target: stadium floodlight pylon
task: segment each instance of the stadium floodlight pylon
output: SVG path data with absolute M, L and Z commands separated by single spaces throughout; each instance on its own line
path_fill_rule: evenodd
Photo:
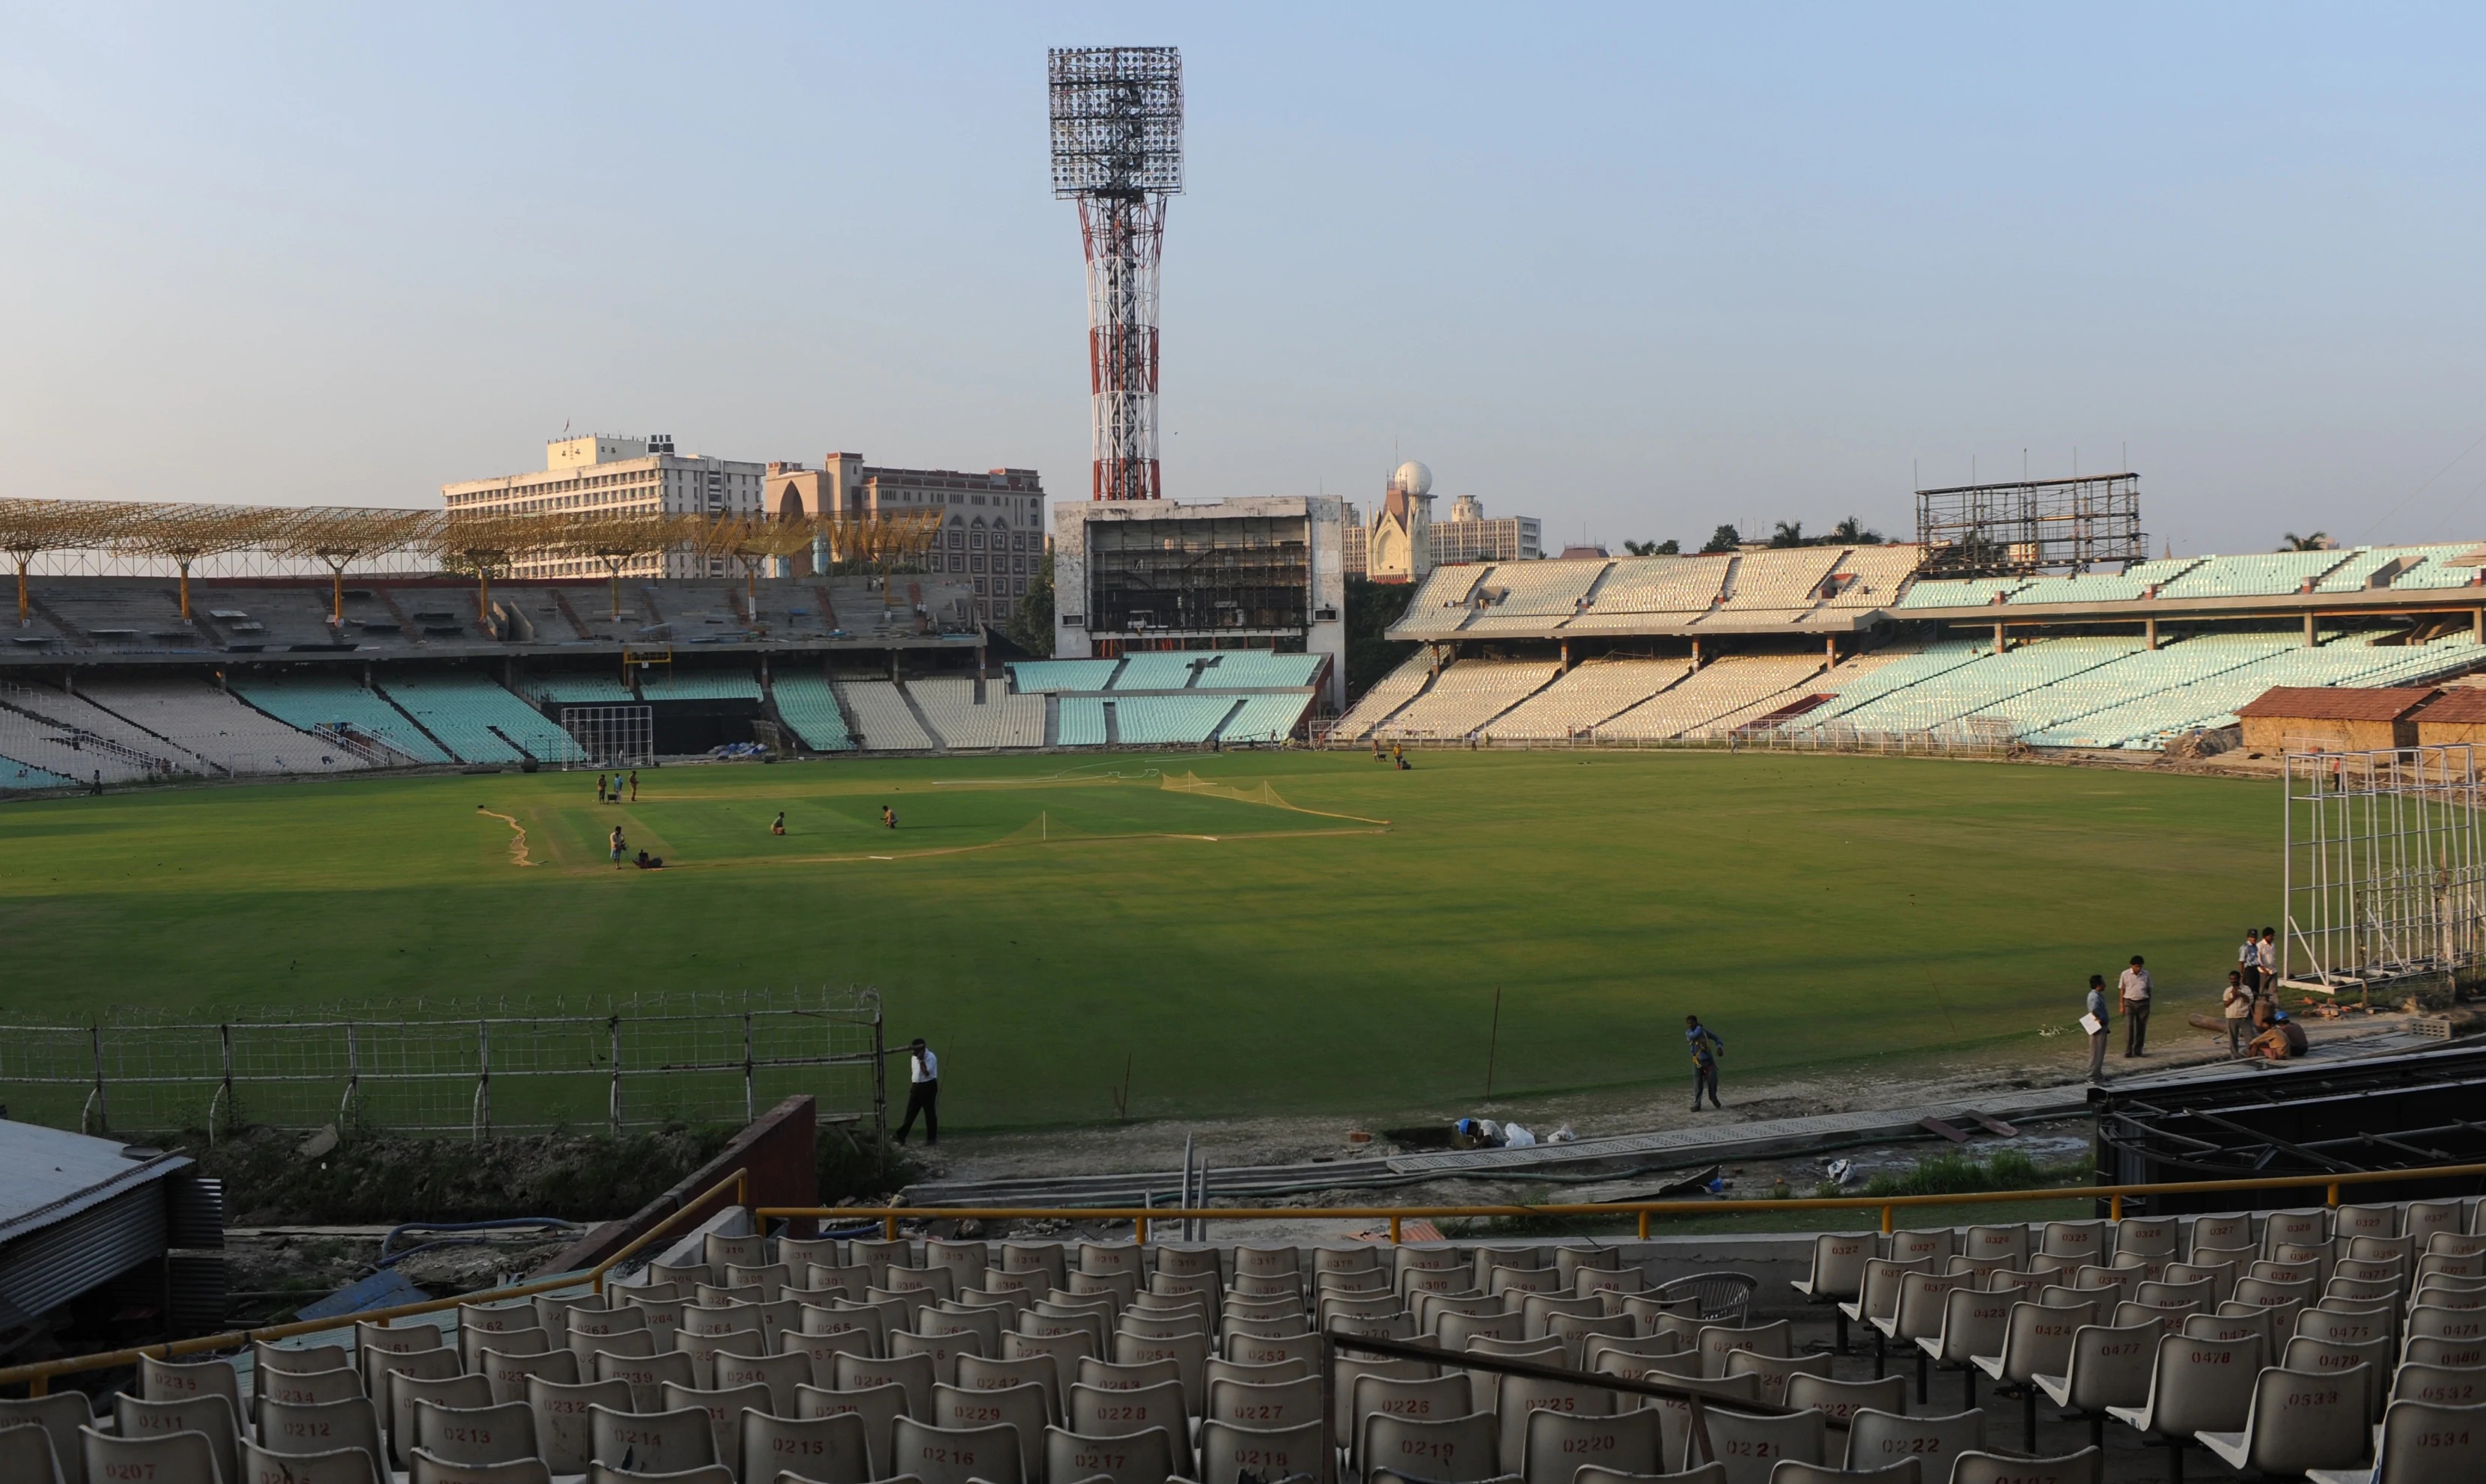
M 2331 995 L 2354 991 L 2368 1003 L 2373 984 L 2428 976 L 2454 981 L 2486 959 L 2486 786 L 2469 744 L 2436 744 L 2363 752 L 2292 752 L 2284 755 L 2283 929 L 2279 979 L 2282 986 Z
M 1053 194 L 1078 203 L 1087 268 L 1092 434 L 1091 499 L 1119 501 L 1161 498 L 1158 430 L 1159 351 L 1158 287 L 1167 199 L 1182 190 L 1182 82 L 1179 51 L 1173 47 L 1052 48 L 1048 58 Z

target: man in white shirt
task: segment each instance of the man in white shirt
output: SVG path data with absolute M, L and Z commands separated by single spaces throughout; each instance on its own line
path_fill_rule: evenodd
M 924 1116 L 926 1129 L 926 1147 L 938 1147 L 937 1099 L 939 1068 L 936 1055 L 930 1051 L 923 1038 L 917 1037 L 909 1045 L 911 1075 L 909 1094 L 903 1120 L 895 1137 L 896 1143 L 904 1144 L 919 1113 Z
M 2144 1056 L 2146 1027 L 2149 1014 L 2152 985 L 2141 955 L 2135 954 L 2118 979 L 2119 995 L 2126 1023 L 2127 1040 L 2126 1058 Z
M 2242 982 L 2249 991 L 2257 997 L 2260 992 L 2261 974 L 2258 934 L 2249 927 L 2238 950 L 2237 970 Z
M 2266 926 L 2261 933 L 2258 950 L 2258 962 L 2261 973 L 2257 993 L 2260 998 L 2276 1002 L 2279 973 L 2279 948 L 2274 928 Z

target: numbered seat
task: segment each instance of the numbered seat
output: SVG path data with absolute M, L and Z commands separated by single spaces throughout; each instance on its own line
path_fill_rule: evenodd
M 1927 1401 L 1923 1371 L 1926 1364 L 1957 1370 L 1963 1375 L 1964 1407 L 1975 1407 L 1975 1370 L 1974 1356 L 1999 1354 L 2003 1345 L 2010 1310 L 2019 1290 L 1995 1291 L 1960 1285 L 1945 1294 L 1941 1323 L 1935 1334 L 1915 1339 L 1920 1355 L 1920 1403 Z
M 1946 1415 L 1907 1415 L 1868 1409 L 1856 1414 L 1850 1423 L 1844 1466 L 1851 1472 L 1878 1470 L 1909 1458 L 1919 1462 L 1928 1479 L 1947 1481 L 1954 1457 L 1985 1447 L 1985 1415 L 1976 1409 Z
M 1163 1484 L 1177 1471 L 1176 1446 L 1172 1436 L 1160 1427 L 1126 1436 L 1103 1437 L 1085 1436 L 1058 1428 L 1047 1428 L 1044 1441 L 1045 1478 L 1052 1481 L 1091 1482 L 1101 1477 L 1113 1484 Z M 938 1484 L 927 1477 L 923 1484 Z
M 370 1401 L 359 1394 L 330 1402 L 311 1403 L 262 1402 L 257 1442 L 268 1451 L 281 1456 L 306 1456 L 348 1448 L 363 1449 L 376 1464 L 386 1458 L 376 1412 Z
M 2053 1484 L 2106 1484 L 2103 1448 L 2093 1446 L 2073 1454 L 2038 1459 L 2012 1457 L 1975 1451 L 1962 1453 L 1953 1460 L 1949 1484 L 2025 1484 L 2033 1480 Z
M 99 1481 L 142 1480 L 149 1484 L 219 1484 L 237 1475 L 237 1448 L 234 1464 L 221 1463 L 215 1445 L 205 1432 L 182 1430 L 137 1438 L 109 1435 L 81 1425 L 81 1456 L 85 1478 Z
M 2306 1473 L 2310 1484 L 2464 1484 L 2486 1475 L 2486 1405 L 2456 1407 L 2396 1400 L 2386 1413 L 2373 1468 L 2339 1470 L 2317 1468 Z
M 564 1474 L 583 1473 L 593 1460 L 592 1409 L 599 1406 L 618 1413 L 633 1410 L 628 1385 L 619 1380 L 565 1385 L 538 1377 L 528 1382 L 527 1404 L 533 1416 L 539 1453 L 553 1473 Z
M 2169 1449 L 2170 1475 L 2180 1478 L 2182 1446 L 2204 1432 L 2232 1432 L 2243 1426 L 2250 1411 L 2265 1343 L 2259 1338 L 2222 1342 L 2178 1336 L 2161 1338 L 2155 1355 L 2148 1400 L 2140 1408 L 2111 1407 L 2108 1415 L 2161 1442 Z
M 1784 1459 L 1819 1467 L 1827 1463 L 1825 1420 L 1820 1412 L 1807 1411 L 1784 1415 L 1761 1415 L 1712 1405 L 1703 1409 L 1710 1460 L 1725 1465 L 1726 1484 L 1767 1484 L 1772 1469 Z
M 1592 1462 L 1596 1467 L 1636 1475 L 1661 1472 L 1662 1429 L 1658 1414 L 1650 1408 L 1593 1415 L 1579 1415 L 1540 1410 L 1526 1415 L 1520 1471 L 1527 1484 L 1567 1484 Z
M 1255 1383 L 1227 1379 L 1216 1374 L 1213 1367 L 1207 1383 L 1207 1407 L 1202 1418 L 1239 1427 L 1264 1430 L 1282 1430 L 1322 1418 L 1322 1388 L 1317 1377 L 1306 1374 L 1291 1380 L 1268 1383 Z M 1232 1363 L 1218 1361 L 1216 1367 Z
M 373 1454 L 356 1446 L 313 1453 L 284 1453 L 269 1450 L 246 1440 L 240 1443 L 240 1484 L 390 1484 L 378 1470 Z M 15 1479 L 22 1476 L 8 1468 L 4 1446 L 0 1448 L 0 1478 Z M 0 1444 L 5 1444 L 6 1435 L 0 1433 Z
M 1369 1467 L 1361 1450 L 1367 1417 L 1387 1415 L 1415 1422 L 1434 1423 L 1466 1417 L 1477 1413 L 1469 1376 L 1462 1371 L 1446 1375 L 1423 1377 L 1361 1374 L 1352 1380 L 1344 1412 L 1343 1437 L 1335 1441 L 1348 1448 L 1350 1468 L 1361 1473 Z
M 0 1398 L 0 1429 L 30 1425 L 41 1428 L 47 1438 L 62 1484 L 77 1484 L 85 1477 L 78 1435 L 80 1428 L 92 1426 L 95 1420 L 91 1405 L 83 1393 L 72 1390 L 59 1390 L 43 1396 L 18 1399 Z
M 49 1432 L 39 1422 L 0 1422 L 0 1477 L 31 1484 L 69 1484 L 61 1471 Z M 372 1484 L 367 1475 L 365 1479 L 350 1484 Z M 82 1461 L 78 1479 L 84 1479 Z
M 1821 1411 L 1829 1424 L 1846 1423 L 1859 1412 L 1867 1409 L 1892 1413 L 1905 1412 L 1907 1385 L 1903 1377 L 1892 1376 L 1870 1381 L 1840 1381 L 1813 1375 L 1796 1375 L 1788 1379 L 1783 1405 L 1795 1411 L 1809 1409 Z
M 745 1411 L 740 1417 L 739 1447 L 743 1484 L 770 1484 L 787 1474 L 817 1484 L 868 1484 L 873 1477 L 866 1422 L 859 1415 L 849 1414 L 805 1419 Z
M 716 1461 L 738 1472 L 741 1469 L 739 1417 L 746 1409 L 767 1413 L 771 1402 L 766 1387 L 755 1384 L 728 1391 L 711 1388 L 695 1388 L 667 1384 L 659 1388 L 659 1407 L 667 1413 L 696 1409 L 708 1418 Z
M 533 1459 L 495 1464 L 455 1464 L 434 1457 L 419 1449 L 410 1454 L 409 1484 L 551 1484 L 551 1474 L 542 1461 Z M 643 1476 L 629 1473 L 614 1473 L 610 1484 L 636 1484 Z M 596 1473 L 600 1466 L 591 1466 L 586 1477 L 593 1484 L 607 1484 Z M 709 1484 L 708 1480 L 683 1475 L 679 1484 Z
M 591 1458 L 597 1464 L 648 1473 L 677 1472 L 717 1464 L 714 1432 L 708 1413 L 700 1408 L 684 1408 L 665 1412 L 617 1413 L 597 1405 L 590 1408 Z
M 415 1408 L 423 1402 L 449 1408 L 479 1409 L 494 1405 L 488 1379 L 479 1375 L 463 1374 L 442 1378 L 418 1378 L 401 1373 L 392 1375 L 389 1403 L 385 1414 L 392 1454 L 400 1467 L 411 1468 L 410 1452 L 416 1442 Z
M 1507 1474 L 1523 1472 L 1529 1417 L 1537 1411 L 1548 1411 L 1561 1415 L 1597 1416 L 1613 1413 L 1616 1397 L 1612 1391 L 1569 1380 L 1508 1375 L 1502 1377 L 1495 1405 L 1499 1446 L 1497 1472 Z
M 876 1480 L 890 1471 L 896 1419 L 906 1414 L 906 1398 L 903 1388 L 894 1384 L 857 1390 L 837 1390 L 809 1387 L 798 1389 L 797 1415 L 802 1419 L 852 1415 L 861 1419 Z
M 231 1399 L 215 1391 L 201 1391 L 180 1400 L 148 1401 L 124 1393 L 114 1397 L 114 1421 L 120 1438 L 136 1441 L 157 1439 L 184 1432 L 197 1433 L 207 1440 L 219 1477 L 229 1478 L 236 1475 L 239 1427 Z
M 2035 1452 L 2036 1375 L 2066 1373 L 2074 1338 L 2081 1328 L 2095 1324 L 2098 1307 L 2093 1302 L 2068 1305 L 2016 1303 L 2006 1323 L 2002 1354 L 1972 1357 L 1972 1362 L 1989 1379 L 2024 1388 L 2024 1451 Z
M 2127 1327 L 2085 1326 L 2076 1331 L 2065 1372 L 2058 1374 L 2038 1373 L 2033 1383 L 2054 1404 L 2084 1415 L 2089 1422 L 2092 1449 L 2102 1450 L 2104 1425 L 2111 1407 L 2140 1407 L 2147 1403 L 2159 1339 L 2165 1337 L 2163 1327 L 2154 1322 Z
M 1024 1479 L 1042 1478 L 1042 1433 L 1052 1423 L 1048 1400 L 1041 1387 L 1032 1383 L 1013 1388 L 998 1389 L 972 1389 L 937 1383 L 933 1389 L 932 1425 L 948 1430 L 972 1431 L 1002 1425 L 1013 1429 L 1019 1447 L 1019 1466 Z
M 1426 1421 L 1376 1412 L 1362 1417 L 1357 1454 L 1367 1476 L 1381 1470 L 1442 1484 L 1477 1484 L 1501 1476 L 1498 1427 L 1493 1414 L 1478 1412 L 1462 1416 Z
M 1327 1444 L 1325 1425 L 1318 1417 L 1285 1428 L 1248 1428 L 1215 1420 L 1204 1421 L 1200 1432 L 1200 1484 L 1242 1484 L 1247 1478 L 1255 1481 L 1302 1475 L 1316 1484 L 1336 1484 L 1335 1453 Z
M 2200 1431 L 2196 1441 L 2230 1467 L 2274 1476 L 2302 1474 L 2317 1469 L 2345 1469 L 2368 1459 L 2371 1447 L 2368 1399 L 2374 1378 L 2369 1367 L 2360 1365 L 2347 1371 L 2308 1374 L 2277 1367 L 2262 1370 L 2256 1378 L 2244 1427 L 2234 1431 Z
M 469 1409 L 443 1407 L 427 1400 L 415 1404 L 413 1446 L 444 1462 L 458 1464 L 501 1464 L 538 1457 L 532 1411 L 524 1401 Z

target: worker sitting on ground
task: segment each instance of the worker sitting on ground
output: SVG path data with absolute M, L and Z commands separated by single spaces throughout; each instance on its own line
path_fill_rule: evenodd
M 2248 1055 L 2265 1059 L 2279 1060 L 2304 1056 L 2308 1048 L 2307 1038 L 2301 1026 L 2266 1000 L 2255 1005 L 2254 1020 L 2258 1032 L 2248 1048 Z

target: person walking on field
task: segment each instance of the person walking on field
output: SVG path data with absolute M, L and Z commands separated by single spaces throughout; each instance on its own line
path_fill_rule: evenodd
M 2249 992 L 2257 996 L 2261 989 L 2261 974 L 2258 934 L 2252 929 L 2248 928 L 2238 951 L 2237 963 L 2240 979 Z
M 1718 1057 L 1723 1054 L 1724 1041 L 1705 1027 L 1696 1014 L 1686 1016 L 1686 1036 L 1696 1072 L 1696 1085 L 1690 1109 L 1697 1112 L 1700 1107 L 1700 1100 L 1704 1090 L 1713 1108 L 1724 1109 L 1718 1095 Z
M 609 838 L 609 845 L 611 860 L 616 869 L 622 868 L 626 848 L 626 844 L 622 828 L 618 824 L 612 829 Z
M 2125 1058 L 2145 1057 L 2145 1040 L 2152 990 L 2152 980 L 2144 966 L 2143 956 L 2136 954 L 2131 958 L 2129 966 L 2119 977 L 2118 984 L 2127 1030 Z
M 2089 1082 L 2098 1083 L 2104 1081 L 2104 1065 L 2111 1030 L 2110 1006 L 2103 976 L 2094 974 L 2089 976 L 2084 1026 L 2089 1031 Z
M 2261 973 L 2257 995 L 2276 1003 L 2279 973 L 2279 948 L 2274 927 L 2266 926 L 2261 931 L 2258 952 L 2258 962 Z
M 608 789 L 607 777 L 600 771 L 596 783 L 596 802 L 600 805 L 606 802 Z
M 2241 1058 L 2250 1037 L 2249 1031 L 2252 1009 L 2258 998 L 2254 990 L 2249 987 L 2242 971 L 2230 971 L 2228 983 L 2223 993 L 2223 1003 L 2229 1042 L 2229 1055 L 2231 1058 Z
M 635 803 L 638 797 L 639 789 L 639 780 L 637 770 L 633 768 L 628 777 L 629 801 Z
M 926 1147 L 938 1147 L 937 1101 L 939 1070 L 937 1057 L 920 1036 L 910 1043 L 911 1081 L 904 1117 L 895 1137 L 898 1144 L 904 1145 L 919 1113 L 924 1116 L 926 1130 Z

